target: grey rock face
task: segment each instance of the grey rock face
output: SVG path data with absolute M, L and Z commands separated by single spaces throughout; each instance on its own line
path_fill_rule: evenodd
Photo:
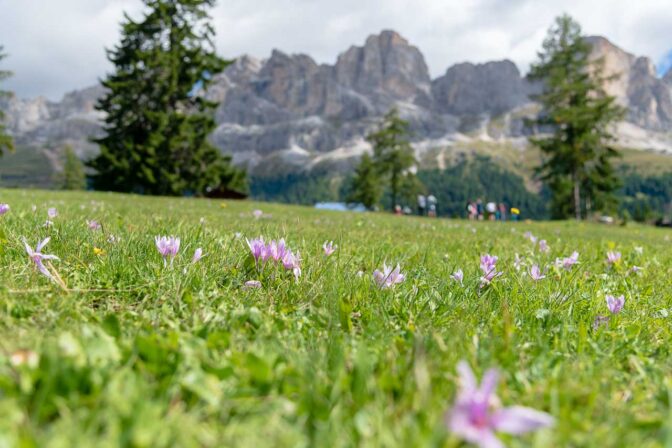
M 530 88 L 526 80 L 522 78 L 518 69 L 512 61 L 506 60 L 480 64 L 463 63 L 451 66 L 445 74 L 432 82 L 432 92 L 436 109 L 442 113 L 458 115 L 477 115 L 488 113 L 495 116 L 516 108 L 530 101 L 528 97 Z
M 410 122 L 414 138 L 420 148 L 449 144 L 454 139 L 521 140 L 534 131 L 524 126 L 525 118 L 533 116 L 540 110 L 529 98 L 541 86 L 529 84 L 512 61 L 505 60 L 480 64 L 462 63 L 450 67 L 443 76 L 432 81 L 421 51 L 392 30 L 368 37 L 363 46 L 353 46 L 339 56 L 335 65 L 318 64 L 307 55 L 288 55 L 276 49 L 266 61 L 243 55 L 218 76 L 204 95 L 220 103 L 214 115 L 219 126 L 210 138 L 222 151 L 234 155 L 234 161 L 252 168 L 257 164 L 271 170 L 281 158 L 289 165 L 307 168 L 309 160 L 320 161 L 331 160 L 335 166 L 351 166 L 345 159 L 366 150 L 365 137 L 391 107 L 398 107 L 401 115 Z M 50 102 L 43 98 L 24 100 L 13 97 L 0 99 L 0 109 L 7 113 L 7 126 L 19 144 L 53 150 L 70 143 L 83 158 L 93 154 L 97 148 L 88 139 L 101 133 L 101 115 L 94 110 L 95 101 L 103 94 L 103 89 L 96 86 L 66 94 L 60 102 Z M 672 129 L 672 69 L 660 80 L 649 58 L 638 58 L 600 37 L 590 37 L 594 59 L 603 59 L 605 72 L 621 74 L 604 87 L 628 110 L 627 121 L 649 139 L 651 132 L 663 135 Z M 630 136 L 629 143 L 639 144 Z

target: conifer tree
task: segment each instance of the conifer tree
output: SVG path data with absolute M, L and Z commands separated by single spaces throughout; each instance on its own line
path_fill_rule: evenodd
M 61 188 L 65 190 L 84 190 L 86 187 L 86 178 L 84 170 L 84 166 L 71 147 L 67 146 L 65 149 L 65 158 Z
M 213 41 L 214 31 L 209 21 L 208 9 L 214 5 L 215 0 L 143 0 L 148 12 L 138 22 L 126 15 L 122 28 L 122 42 L 107 54 L 116 69 L 102 83 L 107 92 L 97 105 L 97 109 L 106 113 L 105 136 L 94 141 L 100 145 L 100 155 L 89 163 L 96 173 L 92 177 L 94 188 L 99 189 L 165 195 L 201 195 L 210 189 L 222 186 L 232 189 L 245 189 L 245 175 L 231 165 L 229 157 L 224 157 L 207 138 L 216 126 L 211 112 L 218 105 L 198 93 L 206 90 L 214 75 L 222 71 L 229 63 L 215 54 Z
M 404 177 L 411 175 L 408 171 L 416 162 L 409 139 L 409 126 L 408 122 L 400 118 L 397 109 L 393 107 L 385 116 L 381 128 L 367 136 L 367 140 L 373 145 L 373 159 L 378 169 L 380 177 L 388 179 L 391 197 L 391 207 L 393 210 L 397 203 L 401 187 L 404 182 Z
M 537 63 L 531 67 L 529 78 L 543 82 L 543 92 L 535 97 L 543 105 L 543 111 L 534 123 L 552 131 L 550 136 L 531 139 L 541 150 L 545 158 L 539 170 L 552 193 L 552 217 L 565 218 L 573 214 L 579 220 L 592 210 L 604 208 L 612 203 L 613 193 L 618 186 L 618 181 L 610 161 L 619 154 L 612 145 L 611 125 L 622 117 L 624 112 L 616 103 L 614 97 L 607 95 L 604 89 L 605 84 L 614 78 L 603 75 L 603 60 L 590 60 L 591 47 L 582 34 L 579 24 L 567 15 L 558 17 L 548 33 Z
M 351 185 L 351 192 L 348 197 L 348 202 L 361 203 L 368 209 L 372 209 L 379 204 L 382 194 L 382 187 L 377 167 L 370 155 L 365 153 L 362 157 L 359 164 L 356 169 Z
M 5 150 L 10 152 L 14 150 L 14 145 L 13 140 L 7 132 L 5 127 L 3 124 L 4 117 L 4 113 L 0 110 L 0 156 L 4 155 L 3 154 Z M 11 72 L 7 71 L 0 70 L 0 81 L 1 81 L 11 76 Z M 3 48 L 4 47 L 0 46 L 0 62 L 7 56 L 3 53 Z M 0 90 L 0 97 L 9 95 L 9 92 L 4 91 Z

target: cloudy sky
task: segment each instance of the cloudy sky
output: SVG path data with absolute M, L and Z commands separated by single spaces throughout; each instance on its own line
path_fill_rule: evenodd
M 629 52 L 651 57 L 660 70 L 672 64 L 672 9 L 668 0 L 349 0 L 220 0 L 212 13 L 217 34 L 218 51 L 229 58 L 246 53 L 263 59 L 275 47 L 289 53 L 307 53 L 320 62 L 333 63 L 339 53 L 353 44 L 361 44 L 368 35 L 384 29 L 395 29 L 424 53 L 433 76 L 441 75 L 449 65 L 462 61 L 482 62 L 495 59 L 510 58 L 524 71 L 532 61 L 554 16 L 566 12 L 578 19 L 587 34 L 602 34 Z M 0 43 L 9 55 L 0 68 L 11 69 L 16 75 L 3 85 L 24 97 L 43 95 L 53 99 L 60 98 L 65 92 L 93 84 L 110 69 L 103 48 L 113 46 L 119 38 L 119 23 L 125 11 L 135 17 L 142 12 L 142 0 L 0 0 Z

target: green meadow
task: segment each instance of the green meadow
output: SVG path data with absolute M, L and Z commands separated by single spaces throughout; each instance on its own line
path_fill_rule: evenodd
M 507 447 L 652 447 L 672 445 L 672 363 L 670 358 L 672 306 L 672 243 L 669 230 L 633 225 L 624 227 L 568 222 L 494 223 L 319 211 L 310 208 L 262 203 L 0 189 L 0 203 L 9 203 L 11 210 L 0 217 L 0 447 L 455 447 L 467 445 L 445 425 L 459 388 L 456 364 L 466 360 L 479 378 L 491 367 L 501 371 L 497 393 L 502 406 L 524 405 L 552 415 L 556 425 L 521 436 L 497 434 Z M 279 265 L 255 263 L 245 240 L 260 237 L 284 241 L 302 259 L 299 279 Z M 59 257 L 45 264 L 55 281 L 40 273 L 26 252 L 23 237 L 33 249 L 44 237 L 52 238 L 41 252 Z M 379 288 L 371 275 L 384 264 L 401 267 L 405 280 L 389 288 Z M 165 263 L 153 240 L 159 234 L 182 239 L 178 255 Z M 482 254 L 496 255 L 501 276 L 483 286 L 478 261 Z M 625 306 L 613 315 L 606 306 L 606 295 L 625 296 Z M 556 265 L 556 259 L 568 257 L 578 250 L 578 263 L 569 270 Z M 546 240 L 550 248 L 545 254 L 524 233 Z M 527 272 L 536 263 L 546 276 L 535 282 Z M 327 257 L 321 245 L 331 239 L 339 248 Z M 621 260 L 611 266 L 606 260 L 608 251 L 621 252 Z M 450 276 L 460 268 L 464 273 L 463 286 Z M 97 220 L 103 228 L 90 230 L 86 220 Z M 195 249 L 203 248 L 204 258 L 192 262 Z M 244 285 L 249 280 L 260 280 L 260 289 Z M 59 215 L 48 219 L 47 209 L 55 208 Z

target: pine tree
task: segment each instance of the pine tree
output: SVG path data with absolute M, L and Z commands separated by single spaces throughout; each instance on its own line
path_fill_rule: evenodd
M 407 170 L 416 163 L 412 147 L 408 139 L 409 133 L 409 126 L 408 122 L 400 118 L 397 109 L 393 108 L 385 116 L 381 127 L 375 132 L 367 136 L 367 140 L 372 144 L 374 154 L 373 159 L 377 166 L 381 177 L 386 177 L 389 182 L 392 210 L 397 204 L 400 190 L 404 180 L 404 176 L 410 175 Z
M 379 204 L 382 194 L 382 187 L 377 167 L 370 155 L 365 153 L 362 157 L 359 164 L 356 169 L 351 185 L 351 190 L 347 200 L 350 202 L 363 204 L 368 209 L 372 209 Z
M 62 183 L 61 187 L 65 190 L 84 190 L 86 187 L 86 178 L 84 170 L 84 166 L 71 147 L 67 146 L 65 149 L 65 159 Z
M 0 109 L 0 157 L 6 151 L 12 152 L 14 149 L 14 145 L 13 140 L 7 132 L 3 123 L 4 118 L 4 114 Z M 0 70 L 0 81 L 1 81 L 11 76 L 11 72 L 7 71 Z M 4 47 L 0 46 L 0 62 L 7 56 L 3 53 L 3 48 Z M 9 95 L 9 92 L 7 92 L 0 90 L 0 97 Z
M 166 195 L 202 194 L 211 189 L 223 186 L 230 189 L 245 189 L 245 175 L 230 164 L 230 157 L 224 157 L 207 138 L 216 126 L 211 112 L 217 104 L 206 99 L 198 92 L 207 89 L 214 75 L 222 71 L 230 63 L 215 55 L 213 41 L 214 31 L 209 22 L 208 8 L 214 5 L 215 0 L 143 0 L 149 11 L 140 21 L 134 21 L 127 14 L 122 25 L 121 43 L 108 53 L 108 59 L 115 65 L 115 72 L 102 82 L 108 93 L 97 103 L 97 109 L 106 113 L 105 136 L 94 141 L 100 145 L 100 155 L 89 163 L 96 173 L 92 177 L 94 188 L 98 189 Z
M 538 54 L 539 61 L 531 67 L 529 78 L 543 82 L 543 92 L 535 97 L 543 105 L 543 111 L 533 123 L 552 130 L 552 136 L 531 139 L 541 150 L 546 157 L 539 170 L 552 192 L 552 216 L 566 219 L 572 212 L 579 221 L 589 210 L 607 206 L 618 183 L 610 160 L 619 154 L 610 144 L 614 139 L 610 132 L 612 124 L 623 116 L 624 110 L 616 104 L 615 98 L 606 94 L 603 85 L 614 78 L 603 75 L 603 64 L 601 60 L 590 61 L 591 46 L 582 35 L 580 25 L 567 15 L 557 18 L 543 45 L 543 51 Z

